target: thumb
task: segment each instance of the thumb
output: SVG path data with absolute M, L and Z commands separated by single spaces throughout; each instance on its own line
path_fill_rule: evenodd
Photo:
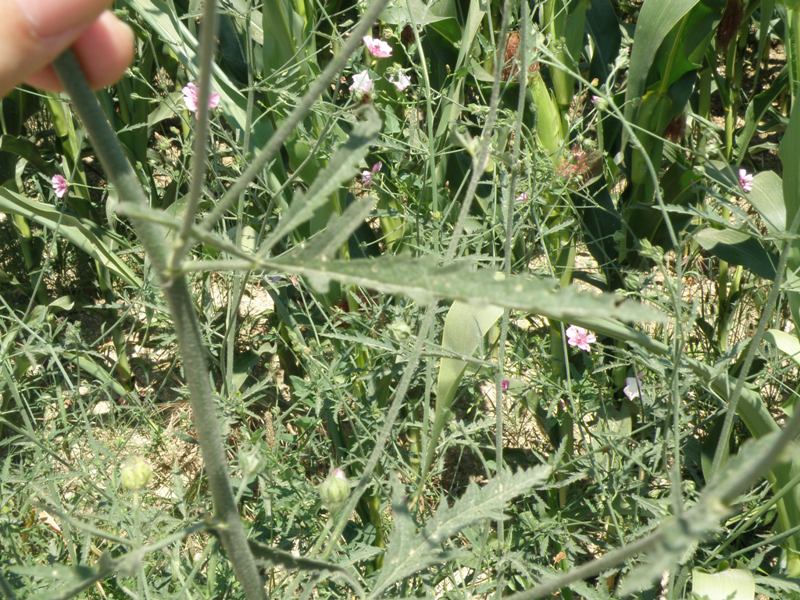
M 80 36 L 81 32 L 93 23 L 104 10 L 111 4 L 111 0 L 0 0 L 0 44 L 0 97 L 22 81 L 28 76 L 39 71 L 51 62 Z

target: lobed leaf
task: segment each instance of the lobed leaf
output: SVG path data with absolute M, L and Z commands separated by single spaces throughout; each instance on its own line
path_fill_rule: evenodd
M 523 310 L 561 321 L 570 321 L 574 319 L 607 318 L 625 321 L 662 321 L 666 318 L 657 309 L 608 294 L 597 294 L 581 291 L 573 286 L 559 288 L 556 280 L 523 275 L 506 276 L 500 272 L 472 269 L 470 263 L 458 262 L 444 267 L 429 259 L 411 259 L 404 257 L 385 256 L 379 258 L 348 261 L 319 259 L 300 262 L 281 258 L 262 261 L 264 267 L 305 275 L 312 285 L 322 290 L 333 280 L 348 284 L 361 285 L 381 292 L 403 294 L 422 303 L 429 303 L 442 298 L 447 298 L 481 306 L 486 305 Z M 247 268 L 254 268 L 251 263 Z
M 389 540 L 383 566 L 375 582 L 370 598 L 377 598 L 392 585 L 428 567 L 448 558 L 441 545 L 451 537 L 466 527 L 487 519 L 499 520 L 505 518 L 504 509 L 509 501 L 546 481 L 552 470 L 550 466 L 544 465 L 530 469 L 516 472 L 503 471 L 483 486 L 471 483 L 462 497 L 451 506 L 442 503 L 422 531 L 417 533 L 415 523 L 402 497 L 402 487 L 395 480 L 393 498 L 394 528 Z

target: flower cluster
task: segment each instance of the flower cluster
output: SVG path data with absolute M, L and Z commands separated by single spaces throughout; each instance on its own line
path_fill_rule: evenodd
M 364 96 L 372 93 L 374 86 L 374 82 L 370 75 L 368 70 L 365 69 L 351 76 L 351 84 L 349 87 L 350 92 L 359 96 Z M 365 35 L 362 39 L 367 50 L 371 55 L 377 58 L 387 58 L 392 56 L 392 48 L 387 42 L 379 38 L 374 38 L 369 35 Z M 387 77 L 387 79 L 397 90 L 401 92 L 407 89 L 411 84 L 411 79 L 407 74 L 399 70 Z
M 379 162 L 374 163 L 370 170 L 365 170 L 361 172 L 361 179 L 363 187 L 370 187 L 372 184 L 374 175 L 381 171 L 382 164 L 379 160 Z

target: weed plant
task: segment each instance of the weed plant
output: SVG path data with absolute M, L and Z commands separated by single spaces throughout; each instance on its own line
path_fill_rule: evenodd
M 114 7 L 137 31 L 137 60 L 121 83 L 93 94 L 70 52 L 55 63 L 67 93 L 52 94 L 19 87 L 0 103 L 0 594 L 10 598 L 664 598 L 800 598 L 800 469 L 796 457 L 800 418 L 794 410 L 800 361 L 797 229 L 800 224 L 800 4 L 786 0 L 546 0 L 487 2 L 477 0 L 124 0 Z

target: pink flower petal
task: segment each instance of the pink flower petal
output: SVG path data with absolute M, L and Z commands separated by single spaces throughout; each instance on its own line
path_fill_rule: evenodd
M 55 174 L 51 179 L 51 184 L 55 194 L 57 198 L 61 199 L 67 194 L 68 190 L 68 183 L 65 177 L 60 174 Z
M 186 107 L 197 116 L 199 109 L 199 89 L 193 81 L 183 86 L 182 93 Z M 213 110 L 219 106 L 221 99 L 220 94 L 212 89 L 208 99 L 208 109 Z
M 389 77 L 389 82 L 393 84 L 397 90 L 401 92 L 408 88 L 411 84 L 411 80 L 409 76 L 404 73 L 400 72 L 394 77 Z
M 392 54 L 392 48 L 388 43 L 378 38 L 374 38 L 366 34 L 362 39 L 368 51 L 375 57 L 382 58 L 390 57 Z
M 738 176 L 740 187 L 746 192 L 751 192 L 753 185 L 753 174 L 748 173 L 746 169 L 740 168 L 738 172 Z
M 581 351 L 591 352 L 591 344 L 596 343 L 596 335 L 588 331 L 584 328 L 570 324 L 566 331 L 568 345 L 579 348 Z
M 374 84 L 367 70 L 362 70 L 362 71 L 352 76 L 352 82 L 349 88 L 352 93 L 364 95 L 371 93 L 374 87 Z

